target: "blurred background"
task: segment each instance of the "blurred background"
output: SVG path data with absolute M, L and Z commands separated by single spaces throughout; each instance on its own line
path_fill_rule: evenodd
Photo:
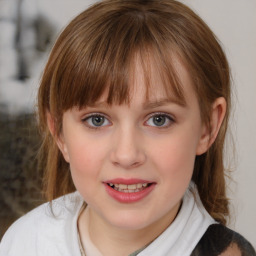
M 0 0 L 0 186 L 0 239 L 10 223 L 44 201 L 41 195 L 41 181 L 43 168 L 37 165 L 37 153 L 40 146 L 40 141 L 36 125 L 36 112 L 35 100 L 40 77 L 49 52 L 57 36 L 65 25 L 77 14 L 96 1 L 90 0 Z M 213 30 L 220 40 L 227 55 L 232 69 L 234 100 L 233 116 L 231 120 L 231 133 L 233 137 L 234 143 L 227 142 L 226 158 L 227 166 L 231 167 L 233 182 L 229 181 L 229 195 L 231 202 L 232 219 L 230 221 L 229 226 L 241 233 L 256 247 L 256 185 L 256 113 L 256 7 L 256 0 L 250 0 L 243 1 L 237 0 L 181 0 L 199 14 Z

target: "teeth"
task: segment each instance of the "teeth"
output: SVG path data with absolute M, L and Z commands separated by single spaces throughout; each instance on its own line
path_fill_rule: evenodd
M 142 184 L 140 182 L 138 185 L 137 183 L 137 188 L 142 188 Z
M 124 190 L 128 189 L 127 188 L 127 185 L 125 184 L 119 184 L 119 189 Z
M 136 184 L 131 184 L 133 185 L 129 185 L 127 186 L 129 190 L 133 190 L 137 188 Z
M 148 183 L 128 184 L 130 185 L 124 184 L 117 184 L 109 183 L 109 186 L 113 188 L 118 191 L 126 193 L 132 193 L 141 191 L 149 185 Z

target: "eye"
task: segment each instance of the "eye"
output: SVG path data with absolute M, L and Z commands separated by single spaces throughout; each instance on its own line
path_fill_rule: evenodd
M 170 126 L 174 121 L 174 120 L 170 115 L 159 113 L 160 114 L 155 114 L 150 117 L 146 122 L 147 125 L 155 127 L 165 128 Z
M 102 127 L 107 126 L 111 123 L 110 122 L 105 116 L 98 114 L 92 114 L 92 115 L 85 117 L 82 121 L 90 128 L 98 128 Z

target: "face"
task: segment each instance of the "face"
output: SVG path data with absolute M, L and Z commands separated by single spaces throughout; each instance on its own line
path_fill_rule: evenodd
M 92 216 L 96 216 L 103 223 L 112 227 L 128 230 L 143 229 L 159 227 L 166 227 L 176 216 L 183 196 L 189 184 L 193 171 L 196 154 L 203 154 L 206 137 L 206 130 L 201 121 L 198 102 L 188 73 L 181 63 L 177 62 L 177 68 L 179 76 L 184 87 L 184 93 L 187 105 L 180 105 L 174 100 L 168 99 L 157 74 L 152 76 L 152 83 L 158 86 L 152 88 L 149 99 L 145 101 L 145 90 L 143 74 L 141 66 L 137 62 L 132 99 L 129 105 L 117 105 L 107 106 L 104 95 L 94 106 L 87 107 L 81 110 L 74 108 L 64 113 L 63 120 L 63 131 L 58 144 L 67 162 L 69 162 L 74 184 L 90 208 Z

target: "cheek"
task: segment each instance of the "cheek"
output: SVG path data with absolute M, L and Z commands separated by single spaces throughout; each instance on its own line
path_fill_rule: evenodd
M 155 147 L 156 150 L 152 151 L 152 154 L 154 154 L 154 158 L 160 169 L 167 175 L 176 180 L 187 177 L 189 177 L 193 174 L 194 164 L 196 154 L 196 150 L 197 144 L 195 139 L 191 139 L 191 137 L 181 133 L 181 136 L 171 137 L 168 141 L 168 139 L 163 140 L 160 147 Z
M 70 168 L 75 181 L 81 179 L 85 177 L 89 178 L 90 175 L 97 175 L 98 172 L 103 163 L 106 156 L 106 151 L 104 143 L 96 143 L 98 142 L 89 138 L 82 139 L 80 138 L 72 138 L 71 143 L 67 144 L 68 151 L 70 162 Z
M 99 147 L 97 143 L 91 143 L 87 139 L 87 143 L 82 143 L 81 140 L 78 142 L 76 142 L 74 148 L 71 144 L 69 148 L 70 164 L 70 168 L 71 174 L 74 184 L 76 188 L 84 198 L 86 202 L 91 204 L 91 198 L 97 197 L 100 192 L 97 185 L 101 182 L 100 176 L 102 167 L 104 160 L 104 156 L 103 148 Z

